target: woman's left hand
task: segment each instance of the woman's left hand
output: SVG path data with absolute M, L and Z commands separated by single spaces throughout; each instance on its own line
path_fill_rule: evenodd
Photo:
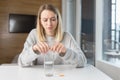
M 51 50 L 59 53 L 63 55 L 65 55 L 66 51 L 66 49 L 64 45 L 62 43 L 58 42 L 56 43 L 52 46 L 50 48 Z

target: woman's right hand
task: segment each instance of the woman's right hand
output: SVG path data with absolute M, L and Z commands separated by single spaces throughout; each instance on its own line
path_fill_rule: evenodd
M 34 45 L 33 46 L 32 48 L 35 53 L 44 53 L 48 52 L 49 48 L 48 44 L 45 42 L 40 42 Z

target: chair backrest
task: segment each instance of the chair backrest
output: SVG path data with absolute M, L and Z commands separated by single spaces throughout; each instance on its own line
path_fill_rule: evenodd
M 17 54 L 13 59 L 11 63 L 17 63 L 18 61 L 19 54 Z

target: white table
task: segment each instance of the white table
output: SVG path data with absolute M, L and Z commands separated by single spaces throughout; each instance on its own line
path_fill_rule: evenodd
M 112 79 L 102 72 L 93 66 L 91 65 L 87 65 L 86 67 L 82 68 L 74 68 L 70 66 L 66 65 L 58 65 L 60 66 L 56 65 L 55 68 L 55 75 L 51 77 L 47 77 L 45 76 L 43 66 L 39 65 L 41 66 L 36 66 L 23 68 L 19 66 L 15 65 L 2 65 L 4 66 L 0 66 L 0 80 L 112 80 Z M 60 76 L 61 73 L 64 76 Z

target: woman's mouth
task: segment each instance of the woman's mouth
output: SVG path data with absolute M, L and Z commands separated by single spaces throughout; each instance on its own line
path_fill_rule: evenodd
M 54 28 L 52 27 L 48 27 L 48 30 L 52 30 Z

